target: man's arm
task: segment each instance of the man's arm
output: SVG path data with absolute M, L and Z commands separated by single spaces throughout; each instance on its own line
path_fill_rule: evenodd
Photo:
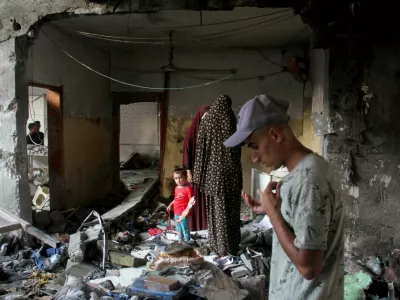
M 329 206 L 322 202 L 327 198 L 320 196 L 320 190 L 313 187 L 315 186 L 304 184 L 296 196 L 301 198 L 301 203 L 294 208 L 293 215 L 293 220 L 294 234 L 290 229 L 286 223 L 281 213 L 280 185 L 275 182 L 270 182 L 265 191 L 261 194 L 262 202 L 261 204 L 265 211 L 268 215 L 281 245 L 285 252 L 305 279 L 310 280 L 315 278 L 321 273 L 323 265 L 326 246 L 328 225 L 326 226 L 330 216 L 330 211 Z M 272 192 L 276 188 L 276 194 Z
M 295 236 L 292 232 L 288 227 L 281 214 L 271 214 L 269 217 L 279 241 L 282 247 L 286 254 L 294 264 L 303 277 L 308 280 L 311 280 L 315 278 L 321 273 L 323 265 L 325 250 L 312 250 L 300 249 L 295 246 L 294 242 Z

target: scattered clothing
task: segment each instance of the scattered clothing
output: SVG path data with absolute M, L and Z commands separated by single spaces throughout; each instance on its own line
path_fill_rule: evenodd
M 282 201 L 281 210 L 282 216 L 293 231 L 296 237 L 294 242 L 296 247 L 300 249 L 326 250 L 325 260 L 321 274 L 313 280 L 305 280 L 286 254 L 274 232 L 273 238 L 273 252 L 271 263 L 269 300 L 286 300 L 293 299 L 293 295 L 297 295 L 295 299 L 323 300 L 338 300 L 343 299 L 344 275 L 343 204 L 337 193 L 340 189 L 334 170 L 322 157 L 314 153 L 308 155 L 283 179 L 281 187 L 281 197 Z
M 161 234 L 164 232 L 161 229 L 157 228 L 150 228 L 148 231 L 148 233 L 152 236 L 156 236 Z
M 31 257 L 35 264 L 38 268 L 44 271 L 51 271 L 55 269 L 59 264 L 61 261 L 62 255 L 64 255 L 64 253 L 65 247 L 61 247 L 59 248 L 52 248 L 46 249 L 45 253 L 45 257 L 41 255 L 41 249 L 32 253 L 32 257 Z
M 185 242 L 191 241 L 190 240 L 190 232 L 188 224 L 188 217 L 184 217 L 181 221 L 176 223 L 176 228 L 178 232 L 178 237 L 179 241 L 183 241 L 183 237 Z M 175 220 L 179 220 L 180 216 L 180 215 L 175 214 Z
M 208 115 L 204 117 L 200 125 L 198 138 L 193 180 L 206 195 L 207 218 L 209 233 L 209 240 L 211 248 L 221 256 L 225 256 L 229 253 L 234 254 L 239 250 L 240 236 L 240 211 L 242 183 L 241 148 L 228 148 L 223 145 L 224 141 L 236 131 L 236 118 L 231 107 L 231 99 L 227 96 L 220 96 L 211 107 Z
M 204 114 L 209 110 L 209 106 L 202 106 L 198 111 L 193 119 L 191 124 L 186 133 L 184 142 L 183 157 L 183 166 L 186 170 L 190 170 L 193 174 L 194 168 L 196 151 L 198 134 L 201 121 Z M 201 191 L 196 183 L 192 183 L 193 194 L 196 200 L 196 202 L 193 208 L 193 212 L 192 216 L 189 221 L 189 224 L 191 231 L 196 231 L 203 230 L 207 229 L 207 218 L 206 203 L 204 195 Z

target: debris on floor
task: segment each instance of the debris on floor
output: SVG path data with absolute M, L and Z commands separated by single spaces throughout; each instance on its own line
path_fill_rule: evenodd
M 253 299 L 265 299 L 268 292 L 269 265 L 272 248 L 272 230 L 268 218 L 261 216 L 252 221 L 243 222 L 241 251 L 223 258 L 218 258 L 208 246 L 208 230 L 191 233 L 191 240 L 186 243 L 178 243 L 174 219 L 169 217 L 166 203 L 157 202 L 153 192 L 147 193 L 157 182 L 149 184 L 146 171 L 140 175 L 144 183 L 136 182 L 135 189 L 128 198 L 139 198 L 138 193 L 148 196 L 134 203 L 124 200 L 121 205 L 124 209 L 107 206 L 113 213 L 105 210 L 103 206 L 71 209 L 64 211 L 47 211 L 39 208 L 40 202 L 35 205 L 33 216 L 36 226 L 52 235 L 47 235 L 58 244 L 54 247 L 45 242 L 24 247 L 18 238 L 2 234 L 0 241 L 0 292 L 11 299 L 77 299 L 143 299 L 147 297 L 154 299 L 225 299 L 230 300 Z M 133 179 L 123 178 L 127 186 Z M 132 170 L 123 170 L 128 174 Z M 141 172 L 135 170 L 135 176 Z M 142 190 L 145 185 L 149 190 Z
M 400 265 L 399 261 L 400 255 L 400 250 L 396 249 L 386 256 L 381 256 L 377 255 L 361 258 L 347 257 L 345 277 L 344 298 L 346 300 L 395 300 L 400 299 L 400 283 L 399 279 L 400 273 Z

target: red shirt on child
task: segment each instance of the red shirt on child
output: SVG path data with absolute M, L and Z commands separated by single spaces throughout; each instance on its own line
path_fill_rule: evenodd
M 176 186 L 175 190 L 174 211 L 175 216 L 176 215 L 181 215 L 184 210 L 186 209 L 188 204 L 190 200 L 193 196 L 193 192 L 192 188 L 188 185 L 187 185 L 183 187 Z M 192 212 L 190 211 L 187 216 L 191 216 Z

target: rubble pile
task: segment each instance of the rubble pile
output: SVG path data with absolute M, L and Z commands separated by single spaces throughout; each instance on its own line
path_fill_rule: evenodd
M 0 241 L 0 292 L 10 299 L 144 299 L 227 299 L 265 299 L 268 293 L 269 263 L 272 245 L 272 230 L 267 218 L 262 216 L 242 226 L 242 237 L 241 252 L 220 259 L 208 248 L 208 231 L 192 232 L 192 240 L 187 243 L 178 243 L 175 222 L 169 215 L 165 204 L 158 202 L 151 202 L 145 207 L 137 206 L 134 210 L 113 221 L 102 220 L 101 213 L 95 211 L 89 212 L 83 208 L 62 212 L 35 213 L 36 221 L 55 238 L 60 242 L 60 246 L 55 248 L 44 245 L 32 248 L 23 247 L 17 238 L 8 238 Z
M 352 257 L 347 259 L 347 269 L 351 269 L 351 272 L 346 269 L 345 276 L 344 300 L 395 300 L 400 299 L 400 250 L 395 249 L 385 257 L 377 255 L 369 257 L 359 258 Z

